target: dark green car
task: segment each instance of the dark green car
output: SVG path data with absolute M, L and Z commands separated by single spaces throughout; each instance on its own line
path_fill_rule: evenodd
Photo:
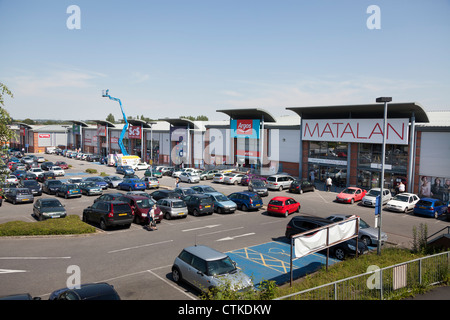
M 161 178 L 162 176 L 162 175 L 161 171 L 149 168 L 144 172 L 144 176 L 148 177 L 152 176 L 154 177 Z
M 101 195 L 102 193 L 102 189 L 95 182 L 91 181 L 92 182 L 83 182 L 78 185 L 80 189 L 82 194 L 91 195 Z
M 58 199 L 54 198 L 41 198 L 36 201 L 33 205 L 33 213 L 37 220 L 41 221 L 46 219 L 53 218 L 62 218 L 66 217 L 67 213 L 65 208 Z

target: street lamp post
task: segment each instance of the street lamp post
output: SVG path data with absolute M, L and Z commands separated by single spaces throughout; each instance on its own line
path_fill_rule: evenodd
M 383 133 L 382 153 L 381 174 L 380 197 L 378 211 L 378 237 L 377 254 L 380 255 L 381 253 L 381 236 L 382 214 L 383 194 L 384 182 L 385 160 L 386 139 L 387 125 L 387 103 L 392 101 L 392 97 L 380 97 L 376 99 L 376 103 L 384 103 Z

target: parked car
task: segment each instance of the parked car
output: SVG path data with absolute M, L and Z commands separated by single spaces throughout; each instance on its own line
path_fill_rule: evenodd
M 200 179 L 203 180 L 212 180 L 215 174 L 220 172 L 218 171 L 220 170 L 206 170 L 208 171 L 203 171 L 200 175 Z
M 78 184 L 74 184 L 80 187 L 79 188 L 81 191 L 81 193 L 89 196 L 92 195 L 101 195 L 103 192 L 101 188 L 95 182 L 91 181 L 85 181 Z
M 139 195 L 127 194 L 119 198 L 118 200 L 123 201 L 128 203 L 132 209 L 134 214 L 134 222 L 138 224 L 142 224 L 146 221 L 149 211 L 156 203 L 151 199 L 147 197 Z M 155 211 L 155 220 L 159 223 L 163 218 L 163 214 L 161 210 L 157 207 Z
M 254 287 L 252 281 L 242 270 L 237 268 L 236 264 L 230 257 L 223 253 L 209 247 L 201 245 L 197 245 L 184 248 L 174 261 L 172 268 L 172 276 L 175 282 L 179 283 L 185 281 L 199 290 L 206 292 L 216 287 L 226 286 L 236 291 Z
M 162 175 L 168 176 L 172 176 L 172 174 L 175 168 L 173 167 L 161 167 L 161 169 L 160 170 Z
M 375 207 L 376 205 L 376 198 L 380 196 L 381 190 L 380 188 L 371 188 L 362 199 L 361 204 L 365 206 Z M 383 189 L 383 198 L 382 205 L 385 205 L 388 201 L 392 199 L 392 195 L 389 189 Z
M 56 179 L 55 174 L 51 172 L 46 171 L 41 175 L 37 176 L 37 181 L 44 183 L 44 182 L 48 180 L 52 180 Z
M 56 196 L 64 197 L 66 199 L 74 197 L 78 197 L 78 198 L 82 196 L 81 190 L 78 185 L 74 184 L 64 184 L 59 188 L 58 188 L 56 192 Z
M 68 183 L 75 184 L 79 185 L 85 181 L 81 178 L 74 177 L 76 178 L 71 178 L 67 180 Z
M 422 215 L 437 218 L 441 215 L 447 213 L 448 209 L 448 205 L 441 200 L 432 198 L 421 198 L 415 205 L 413 211 L 414 215 Z
M 378 242 L 378 229 L 370 226 L 367 222 L 360 218 L 359 221 L 359 229 L 358 238 L 368 246 L 377 246 Z M 336 222 L 342 221 L 351 217 L 351 215 L 334 214 L 326 218 L 327 219 Z M 385 232 L 381 231 L 381 243 L 382 245 L 387 241 L 388 237 Z
M 281 190 L 285 189 L 289 189 L 289 188 L 291 184 L 295 179 L 291 176 L 282 174 L 278 175 L 273 175 L 268 177 L 267 180 L 267 185 L 268 189 L 277 190 L 281 191 Z
M 306 180 L 298 181 L 300 180 L 293 180 L 289 188 L 289 192 L 293 193 L 297 193 L 302 194 L 307 191 L 315 191 L 316 187 L 315 188 L 315 184 L 310 181 Z
M 37 161 L 38 163 L 42 163 L 45 162 L 45 158 L 42 156 L 37 156 Z
M 242 210 L 243 211 L 247 211 L 251 209 L 255 209 L 257 210 L 261 207 L 263 206 L 263 202 L 260 196 L 256 193 L 247 191 L 242 191 L 244 192 L 236 192 L 229 195 L 228 194 L 228 198 L 232 201 L 236 203 L 238 209 Z
M 218 183 L 223 183 L 224 175 L 223 173 L 216 173 L 213 178 L 213 182 Z
M 200 180 L 200 176 L 193 173 L 186 172 L 182 172 L 179 176 L 180 181 L 184 182 L 193 183 L 198 183 Z
M 55 164 L 55 166 L 59 166 L 61 169 L 65 170 L 69 169 L 69 165 L 64 161 L 56 161 Z
M 105 283 L 91 283 L 89 284 L 81 284 L 79 288 L 76 287 L 71 289 L 65 288 L 53 291 L 50 295 L 49 300 L 121 300 L 117 292 L 112 285 Z
M 176 178 L 180 176 L 179 175 L 183 172 L 192 172 L 193 170 L 193 168 L 185 168 L 181 169 L 173 171 L 172 176 L 172 177 Z
M 236 203 L 232 201 L 227 197 L 223 194 L 219 192 L 208 192 L 203 194 L 210 196 L 213 201 L 214 205 L 214 211 L 220 214 L 225 213 L 233 213 L 235 212 L 237 207 Z
M 54 198 L 39 198 L 33 205 L 33 213 L 36 218 L 40 221 L 51 218 L 63 218 L 67 216 L 67 213 L 65 208 L 58 199 Z
M 169 220 L 173 218 L 186 218 L 188 212 L 186 204 L 183 200 L 176 198 L 164 198 L 157 200 L 157 206 L 163 213 L 165 219 Z
M 257 179 L 255 180 L 252 179 L 248 184 L 248 189 L 249 191 L 257 193 L 258 195 L 262 197 L 264 196 L 268 196 L 269 193 L 268 190 L 266 183 L 262 180 Z
M 21 203 L 33 203 L 34 201 L 34 197 L 31 191 L 27 188 L 10 188 L 9 190 L 4 193 L 4 197 L 5 201 L 10 202 L 14 204 Z
M 230 174 L 225 174 L 223 182 L 225 184 L 231 184 L 238 185 L 241 181 L 241 180 L 244 176 L 244 174 L 236 173 L 232 173 Z
M 65 174 L 65 172 L 61 167 L 57 166 L 53 166 L 47 171 L 52 172 L 56 175 L 54 176 L 64 176 Z
M 210 196 L 202 194 L 192 194 L 194 195 L 189 195 L 184 198 L 183 199 L 186 204 L 189 213 L 193 214 L 195 216 L 210 214 L 213 214 L 214 210 L 214 203 Z
M 172 190 L 159 190 L 155 191 L 150 194 L 152 198 L 156 201 L 166 198 L 172 198 L 181 199 L 180 195 Z
M 94 202 L 101 201 L 113 201 L 117 200 L 124 195 L 121 193 L 107 193 L 105 194 L 104 194 L 95 199 L 94 198 Z
M 154 177 L 144 177 L 141 179 L 145 184 L 147 189 L 152 189 L 154 188 L 159 189 L 159 185 L 160 186 L 158 178 Z
M 103 179 L 107 184 L 108 188 L 117 188 L 119 183 L 121 183 L 123 180 L 124 179 L 118 176 L 113 175 L 111 176 L 107 176 L 103 177 Z
M 313 216 L 294 216 L 289 222 L 286 227 L 285 236 L 288 238 L 307 231 L 326 226 L 327 225 L 333 223 L 332 221 L 324 218 Z M 352 256 L 356 255 L 356 240 L 351 239 L 333 246 L 330 249 L 331 254 L 335 257 L 340 260 L 344 260 L 348 256 Z M 362 241 L 358 241 L 358 255 L 363 254 L 368 252 L 368 247 Z
M 38 177 L 44 174 L 44 170 L 43 170 L 40 168 L 32 168 L 27 171 L 37 176 Z
M 37 181 L 37 179 L 38 177 L 34 174 L 30 172 L 26 172 L 26 173 L 20 175 L 19 180 L 21 181 L 28 180 L 32 180 Z
M 267 178 L 263 176 L 254 174 L 247 174 L 242 177 L 240 184 L 244 186 L 249 184 L 250 180 L 260 180 L 264 182 L 265 183 L 267 183 Z
M 386 203 L 385 209 L 393 211 L 402 212 L 406 213 L 408 211 L 413 210 L 415 205 L 420 199 L 417 195 L 410 193 L 400 193 L 395 196 L 390 200 Z
M 137 164 L 136 165 L 134 168 L 135 171 L 143 170 L 147 170 L 150 166 L 150 165 L 144 162 L 141 162 Z
M 218 192 L 213 187 L 206 185 L 197 185 L 195 186 L 189 187 L 197 193 L 201 193 Z
M 355 187 L 348 187 L 345 189 L 336 196 L 336 201 L 338 202 L 349 203 L 353 204 L 354 202 L 361 201 L 366 194 L 368 192 L 364 189 L 363 189 Z
M 125 228 L 129 228 L 134 219 L 133 211 L 128 203 L 123 201 L 115 200 L 113 201 L 96 201 L 93 205 L 88 207 L 83 210 L 82 218 L 84 222 L 91 222 L 99 224 L 101 229 L 105 230 L 113 226 L 124 226 Z
M 16 176 L 18 180 L 19 179 L 20 181 L 20 179 L 28 174 L 28 172 L 24 170 L 14 170 L 12 174 Z
M 147 169 L 146 169 L 144 173 L 144 176 L 147 177 L 151 176 L 154 177 L 161 178 L 162 176 L 162 174 L 160 170 L 152 169 L 151 167 Z
M 138 179 L 125 179 L 120 183 L 118 185 L 118 189 L 131 191 L 134 190 L 144 190 L 146 189 L 146 185 L 142 180 Z
M 178 187 L 172 190 L 178 194 L 181 199 L 184 199 L 186 196 L 196 194 L 198 193 L 191 188 L 187 187 Z
M 94 182 L 100 187 L 104 190 L 108 189 L 108 183 L 102 178 L 104 177 L 97 176 L 95 177 L 88 177 L 84 179 L 85 182 L 89 182 L 90 181 Z
M 19 187 L 22 188 L 27 188 L 32 192 L 33 196 L 38 196 L 42 195 L 42 188 L 40 184 L 35 180 L 23 180 L 19 183 Z
M 54 162 L 48 161 L 46 161 L 41 164 L 41 169 L 45 170 L 43 171 L 47 171 L 56 164 L 52 163 Z
M 5 182 L 8 183 L 13 183 L 17 184 L 19 183 L 19 179 L 14 175 L 9 175 L 5 178 Z
M 269 202 L 267 208 L 267 212 L 270 214 L 274 214 L 283 215 L 288 218 L 288 215 L 299 211 L 301 207 L 300 203 L 298 202 L 294 199 L 290 197 L 277 196 L 277 197 L 272 198 Z
M 56 194 L 57 190 L 62 187 L 63 184 L 61 180 L 47 180 L 43 183 L 42 187 L 42 191 L 45 193 L 50 194 Z
M 127 165 L 120 165 L 116 167 L 116 173 L 121 174 L 134 174 L 134 172 L 135 172 L 131 166 Z

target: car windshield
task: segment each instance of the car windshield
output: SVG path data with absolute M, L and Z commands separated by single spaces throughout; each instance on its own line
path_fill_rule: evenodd
M 27 187 L 32 186 L 36 186 L 38 185 L 37 181 L 33 180 L 25 180 L 24 182 L 23 180 L 23 185 Z
M 226 257 L 226 258 L 218 260 L 212 261 L 208 261 L 207 265 L 208 275 L 212 276 L 225 274 L 230 273 L 236 271 L 236 268 L 232 260 L 228 257 Z
M 173 202 L 172 203 L 172 208 L 181 208 L 185 206 L 185 205 L 184 201 L 175 201 Z
M 407 196 L 400 195 L 396 195 L 393 199 L 394 200 L 405 202 L 408 202 L 409 201 L 409 197 Z
M 209 186 L 204 187 L 202 188 L 203 192 L 213 192 L 217 191 L 213 188 Z
M 42 207 L 62 207 L 62 204 L 57 200 L 50 200 L 48 201 L 43 201 L 42 203 Z
M 146 208 L 144 209 L 150 208 L 155 204 L 151 199 L 147 198 L 148 199 L 141 199 L 136 201 L 137 206 L 140 208 Z
M 84 186 L 89 187 L 97 187 L 97 184 L 94 182 L 88 182 L 84 184 L 86 185 Z
M 357 191 L 354 189 L 346 189 L 342 191 L 342 193 L 349 194 L 353 194 Z
M 76 189 L 79 187 L 75 184 L 68 184 L 67 187 L 67 189 Z
M 123 180 L 122 179 L 116 176 L 114 176 L 109 178 L 113 181 Z
M 371 189 L 367 194 L 367 196 L 379 196 L 380 194 L 380 190 L 375 190 Z
M 424 206 L 433 206 L 433 202 L 425 200 L 419 200 L 417 204 L 417 205 Z
M 252 186 L 257 187 L 265 187 L 265 183 L 263 181 L 259 180 L 252 180 L 251 182 Z
M 270 181 L 275 182 L 276 181 L 276 177 L 269 177 L 268 176 L 267 181 Z
M 25 195 L 29 195 L 31 193 L 29 189 L 18 189 L 17 192 L 17 194 Z
M 48 183 L 48 185 L 52 186 L 55 185 L 62 185 L 62 182 L 59 180 L 49 180 Z
M 360 229 L 363 229 L 370 228 L 370 227 L 364 220 L 360 219 L 359 226 Z
M 229 201 L 229 200 L 225 195 L 219 194 L 221 195 L 217 195 L 216 194 L 215 199 L 220 202 L 223 201 Z
M 272 200 L 268 203 L 271 205 L 282 206 L 283 204 L 283 202 L 279 200 Z

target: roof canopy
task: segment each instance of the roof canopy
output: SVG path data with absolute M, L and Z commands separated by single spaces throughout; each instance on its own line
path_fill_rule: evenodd
M 92 120 L 90 121 L 94 122 L 98 125 L 100 125 L 108 127 L 114 127 L 116 126 L 112 123 L 108 121 L 104 120 Z
M 83 127 L 88 127 L 88 124 L 82 121 L 72 120 L 71 122 L 75 124 L 76 125 L 81 125 Z
M 377 103 L 375 104 L 342 105 L 336 106 L 315 106 L 299 107 L 285 108 L 294 112 L 295 112 L 303 119 L 322 119 L 367 118 L 384 118 L 384 103 Z M 387 118 L 406 118 L 410 119 L 414 113 L 416 123 L 417 122 L 429 122 L 427 114 L 419 104 L 412 102 L 407 103 L 388 103 L 388 111 Z
M 269 113 L 266 111 L 262 109 L 255 108 L 252 108 L 248 109 L 234 109 L 216 110 L 217 112 L 221 112 L 227 114 L 230 118 L 235 119 L 246 119 L 261 120 L 261 119 L 265 122 L 276 122 L 275 118 Z
M 155 122 L 147 122 L 143 120 L 137 119 L 127 119 L 128 123 L 134 126 L 142 126 L 144 128 L 151 128 L 151 125 L 157 123 Z
M 197 128 L 197 127 L 194 122 L 188 119 L 184 118 L 164 118 L 162 119 L 157 119 L 160 121 L 165 121 L 171 124 L 172 126 L 177 127 L 187 127 L 191 129 L 192 128 Z

